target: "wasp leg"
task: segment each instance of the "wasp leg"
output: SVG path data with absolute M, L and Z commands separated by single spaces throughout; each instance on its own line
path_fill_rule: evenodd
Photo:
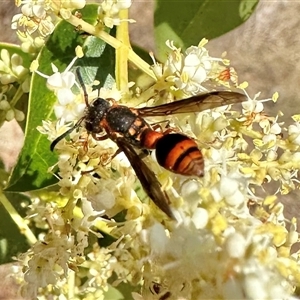
M 106 162 L 100 161 L 99 165 L 100 163 L 103 166 L 105 166 L 109 164 L 116 156 L 122 152 L 122 151 L 119 147 L 116 152 L 111 156 L 104 161 Z M 93 168 L 93 169 L 86 171 L 82 171 L 81 173 L 82 175 L 87 174 L 92 172 L 96 172 L 97 168 Z M 100 159 L 101 161 L 101 158 Z
M 116 152 L 106 160 L 106 162 L 102 164 L 104 166 L 110 163 L 116 156 L 122 152 L 122 151 L 119 147 Z
M 108 158 L 106 162 L 102 164 L 104 166 L 110 163 L 116 156 L 122 152 L 122 151 L 119 147 L 118 149 L 109 159 Z M 94 139 L 98 141 L 102 141 L 107 139 L 109 138 L 107 134 L 100 136 L 96 134 L 93 133 L 92 135 Z
M 165 120 L 160 122 L 152 124 L 151 125 L 151 126 L 154 131 L 158 131 L 163 133 L 165 136 L 165 134 L 174 133 L 180 133 L 181 131 L 177 128 L 171 127 L 170 122 L 170 120 Z M 166 123 L 165 128 L 165 130 L 160 124 L 162 123 Z
M 92 174 L 93 177 L 99 179 L 101 179 L 101 176 L 97 173 L 96 172 L 96 168 L 93 168 L 93 169 L 86 171 L 81 171 L 81 175 L 84 175 L 94 172 L 96 173 Z
M 159 122 L 153 123 L 151 125 L 152 129 L 156 131 L 156 130 L 160 130 L 158 131 L 163 132 L 164 130 L 162 126 L 161 125 L 161 124 L 166 123 L 165 127 L 168 128 L 169 126 L 170 120 L 164 120 Z
M 94 133 L 92 133 L 92 137 L 97 141 L 101 141 L 105 140 L 109 138 L 107 134 L 103 135 L 100 136 Z

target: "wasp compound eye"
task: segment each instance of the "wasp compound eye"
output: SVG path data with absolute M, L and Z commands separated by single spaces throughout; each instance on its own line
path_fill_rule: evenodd
M 100 123 L 103 119 L 104 118 L 106 113 L 110 107 L 110 103 L 106 100 L 102 98 L 98 98 L 92 102 L 91 105 L 86 108 L 85 122 L 85 126 L 88 132 L 94 133 L 98 133 L 102 132 L 102 127 L 101 129 Z

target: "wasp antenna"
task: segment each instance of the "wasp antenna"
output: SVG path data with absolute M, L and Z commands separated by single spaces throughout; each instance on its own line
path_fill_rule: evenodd
M 79 127 L 79 126 L 84 118 L 81 118 L 76 124 L 64 133 L 58 137 L 52 142 L 50 146 L 50 150 L 53 151 L 58 142 L 64 138 L 68 135 L 78 127 Z
M 84 83 L 81 75 L 80 70 L 78 67 L 76 70 L 76 74 L 79 81 L 80 85 L 82 88 L 84 95 L 84 99 L 87 107 L 89 107 L 88 96 L 88 94 Z

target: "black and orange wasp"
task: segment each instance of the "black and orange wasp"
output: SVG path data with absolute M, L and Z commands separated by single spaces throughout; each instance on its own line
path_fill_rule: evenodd
M 79 126 L 84 122 L 84 126 L 88 132 L 97 140 L 103 140 L 108 138 L 114 141 L 119 148 L 118 152 L 124 152 L 131 164 L 146 193 L 159 208 L 171 218 L 175 218 L 169 206 L 169 199 L 167 194 L 162 190 L 161 185 L 155 175 L 137 153 L 134 148 L 145 149 L 150 150 L 155 148 L 157 161 L 161 166 L 172 172 L 183 175 L 202 177 L 204 172 L 204 160 L 201 151 L 193 139 L 181 133 L 175 132 L 170 132 L 170 130 L 160 131 L 156 131 L 151 125 L 146 122 L 145 117 L 164 116 L 174 114 L 199 112 L 210 109 L 226 105 L 244 102 L 248 98 L 243 94 L 226 91 L 215 91 L 190 97 L 190 98 L 152 107 L 134 108 L 120 105 L 113 99 L 103 99 L 99 97 L 93 100 L 91 104 L 88 101 L 88 95 L 78 68 L 76 73 L 83 90 L 86 107 L 84 115 L 74 126 L 53 141 L 50 148 L 53 150 L 57 143 Z

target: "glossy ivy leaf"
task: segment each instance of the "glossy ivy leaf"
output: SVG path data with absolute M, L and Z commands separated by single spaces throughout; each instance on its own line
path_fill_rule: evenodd
M 7 186 L 6 190 L 13 191 L 26 191 L 40 189 L 56 183 L 57 179 L 48 171 L 49 167 L 55 164 L 57 160 L 56 154 L 50 151 L 50 143 L 45 136 L 39 133 L 36 128 L 42 125 L 42 120 L 48 120 L 53 118 L 53 109 L 56 99 L 53 93 L 46 88 L 46 79 L 35 73 L 32 77 L 26 128 L 25 133 L 25 143 L 17 164 L 13 171 Z M 85 35 L 78 31 L 71 25 L 64 21 L 58 24 L 58 25 L 38 57 L 39 67 L 39 71 L 48 75 L 54 74 L 51 67 L 51 62 L 57 67 L 59 71 L 63 71 L 69 64 L 75 56 L 75 50 L 76 46 L 81 45 L 86 55 L 82 58 L 77 60 L 77 67 L 81 66 L 80 71 L 85 82 L 91 82 L 95 79 L 100 80 L 103 85 L 110 86 L 114 81 L 113 77 L 114 71 L 114 51 L 101 40 L 97 38 Z M 84 9 L 80 11 L 84 20 L 92 24 L 97 22 L 97 5 L 87 5 Z
M 197 45 L 202 38 L 212 39 L 221 35 L 233 29 L 239 25 L 245 20 L 246 16 L 249 17 L 254 8 L 253 4 L 259 1 L 251 1 L 252 5 L 247 5 L 250 0 L 235 0 L 229 1 L 201 0 L 191 1 L 179 0 L 175 2 L 168 0 L 156 0 L 156 6 L 154 18 L 155 26 L 155 37 L 157 58 L 163 61 L 166 59 L 166 54 L 170 51 L 165 42 L 168 40 L 173 40 L 176 46 L 180 47 L 184 50 L 192 45 Z

